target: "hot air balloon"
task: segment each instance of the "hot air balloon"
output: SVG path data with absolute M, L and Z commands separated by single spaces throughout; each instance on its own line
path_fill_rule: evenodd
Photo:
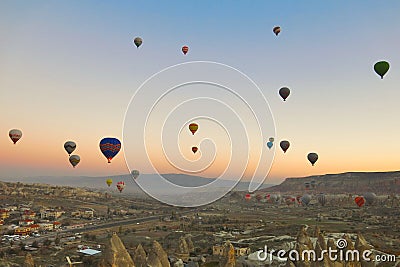
M 375 193 L 367 192 L 369 193 L 365 193 L 363 196 L 365 200 L 367 206 L 368 205 L 372 205 L 375 201 L 377 197 Z
M 267 146 L 270 150 L 273 146 L 273 142 L 269 141 L 271 142 L 267 142 Z
M 327 201 L 325 194 L 321 193 L 317 195 L 317 199 L 319 203 L 323 206 L 325 206 Z
M 289 141 L 283 140 L 285 141 L 281 141 L 280 144 L 280 146 L 284 153 L 286 153 L 286 152 L 290 146 L 290 145 Z
M 196 147 L 192 147 L 192 152 L 195 154 L 198 150 L 198 148 Z
M 262 197 L 262 196 L 258 194 L 257 196 L 256 194 L 256 199 L 257 201 L 261 201 Z
M 108 186 L 109 187 L 112 185 L 113 181 L 112 179 L 108 179 L 107 178 L 106 183 Z
M 273 28 L 273 32 L 277 37 L 279 33 L 280 33 L 281 29 L 279 26 L 278 26 L 277 26 Z
M 364 205 L 365 201 L 364 197 L 360 196 L 359 196 L 355 198 L 355 203 L 359 206 L 357 207 L 362 207 Z
M 285 202 L 289 207 L 289 205 L 293 205 L 295 203 L 296 199 L 297 198 L 291 197 L 287 197 L 286 199 L 285 197 Z
M 64 145 L 64 149 L 65 149 L 69 156 L 73 153 L 76 148 L 76 143 L 72 141 L 67 141 Z
M 191 123 L 189 126 L 189 130 L 192 132 L 193 136 L 198 129 L 198 125 L 196 123 Z
M 274 142 L 274 137 L 270 137 L 269 140 L 269 142 Z
M 137 37 L 134 39 L 134 43 L 138 49 L 139 47 L 140 45 L 141 47 L 142 41 L 143 43 L 142 38 L 138 37 Z
M 132 173 L 133 178 L 136 179 L 138 178 L 140 174 L 138 170 L 133 170 Z
M 304 184 L 306 189 L 310 189 L 310 182 L 305 182 Z
M 245 197 L 245 198 L 248 202 L 251 198 L 251 195 L 250 194 L 246 194 Z
M 80 157 L 77 155 L 73 155 L 69 157 L 69 160 L 71 164 L 74 168 L 78 165 L 80 161 Z
M 105 138 L 100 141 L 100 149 L 104 156 L 107 158 L 109 164 L 110 162 L 111 164 L 111 160 L 117 155 L 121 148 L 121 143 L 118 139 L 114 138 Z
M 22 132 L 20 130 L 16 129 L 13 129 L 9 131 L 9 136 L 15 145 L 19 140 L 20 140 L 22 136 Z
M 269 194 L 268 194 L 264 197 L 268 200 L 270 200 L 271 195 Z
M 286 87 L 282 87 L 281 89 L 280 87 L 279 94 L 282 98 L 285 102 L 287 98 L 290 94 L 290 89 Z
M 116 186 L 117 186 L 117 188 L 119 191 L 121 193 L 125 187 L 125 183 L 123 181 L 119 181 Z
M 312 188 L 315 189 L 316 187 L 316 181 L 314 180 L 310 182 Z
M 314 153 L 309 153 L 307 156 L 307 157 L 309 161 L 312 165 L 313 167 L 314 165 L 318 159 L 318 154 Z
M 186 55 L 189 50 L 189 47 L 187 46 L 183 46 L 182 49 L 183 54 Z
M 311 200 L 311 196 L 309 194 L 305 194 L 302 198 L 301 196 L 301 203 L 306 206 L 308 206 L 308 204 L 309 204 Z
M 375 72 L 383 79 L 384 76 L 388 71 L 390 67 L 389 63 L 385 61 L 382 61 L 375 63 L 374 68 Z

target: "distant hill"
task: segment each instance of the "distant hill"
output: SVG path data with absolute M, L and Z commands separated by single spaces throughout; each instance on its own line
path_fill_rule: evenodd
M 54 185 L 77 187 L 108 190 L 115 190 L 116 183 L 119 181 L 124 181 L 126 185 L 124 193 L 145 194 L 133 180 L 131 175 L 117 175 L 115 176 L 100 177 L 76 176 L 59 176 L 61 177 L 44 176 L 21 178 L 6 178 L 0 180 L 10 182 L 37 183 L 48 184 Z M 216 179 L 206 178 L 198 176 L 193 176 L 181 174 L 163 174 L 162 176 L 169 181 L 180 186 L 195 187 L 205 185 L 215 180 Z M 167 194 L 171 192 L 165 192 L 165 188 L 158 183 L 157 175 L 153 174 L 141 174 L 139 178 L 141 182 L 151 187 L 154 192 L 159 192 L 163 194 Z M 234 189 L 236 191 L 244 191 L 248 190 L 249 182 L 239 182 Z M 227 187 L 233 182 L 221 180 L 219 188 Z M 106 180 L 109 178 L 113 179 L 113 183 L 110 188 L 106 184 Z M 268 184 L 263 184 L 260 188 L 267 188 L 274 185 Z
M 260 191 L 271 192 L 292 192 L 299 191 L 297 192 L 305 191 L 305 187 L 304 183 L 307 182 L 315 181 L 316 185 L 316 191 L 328 193 L 357 193 L 372 192 L 385 194 L 394 193 L 400 193 L 400 171 L 395 171 L 391 172 L 351 172 L 336 174 L 331 174 L 311 176 L 298 178 L 288 178 L 279 185 L 273 186 L 267 189 L 263 189 Z

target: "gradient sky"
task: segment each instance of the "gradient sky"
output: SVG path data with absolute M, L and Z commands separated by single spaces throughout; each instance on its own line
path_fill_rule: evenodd
M 399 118 L 400 76 L 400 2 L 396 0 L 388 1 L 153 1 L 121 1 L 117 3 L 101 1 L 8 1 L 2 0 L 0 7 L 0 177 L 21 177 L 43 175 L 78 175 L 105 176 L 128 172 L 122 151 L 109 165 L 97 146 L 101 137 L 112 136 L 122 139 L 123 118 L 130 99 L 138 87 L 150 76 L 166 67 L 191 60 L 204 60 L 224 63 L 240 70 L 256 82 L 268 100 L 276 125 L 275 146 L 282 139 L 291 140 L 292 146 L 286 154 L 278 150 L 267 182 L 276 182 L 286 177 L 353 171 L 385 171 L 398 170 L 400 145 L 397 141 L 400 130 Z M 76 169 L 71 168 L 62 144 L 69 139 L 76 141 L 78 145 L 76 152 L 83 159 Z M 382 81 L 374 72 L 373 65 L 380 60 L 388 60 L 392 67 Z M 22 129 L 24 136 L 15 147 L 8 138 L 8 131 L 13 128 Z M 320 157 L 317 165 L 312 168 L 305 157 L 309 151 L 317 151 Z M 278 95 L 278 89 L 283 86 L 291 87 L 292 93 L 285 104 Z M 132 39 L 137 36 L 143 37 L 144 43 L 138 50 L 133 46 Z M 226 159 L 222 158 L 209 177 L 223 169 Z M 144 173 L 152 171 L 138 159 L 137 168 Z M 272 28 L 279 24 L 283 30 L 277 38 L 272 32 Z M 183 56 L 180 50 L 183 44 L 191 47 L 187 56 Z

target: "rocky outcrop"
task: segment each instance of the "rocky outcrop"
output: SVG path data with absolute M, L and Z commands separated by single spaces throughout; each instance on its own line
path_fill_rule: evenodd
M 233 245 L 228 241 L 224 244 L 223 249 L 223 254 L 221 258 L 220 259 L 219 266 L 222 267 L 234 267 L 236 266 L 235 251 Z
M 187 235 L 185 238 L 188 248 L 189 253 L 192 252 L 194 252 L 195 248 L 190 235 Z
M 100 266 L 103 267 L 135 267 L 135 265 L 130 255 L 127 251 L 124 245 L 116 233 L 114 233 L 110 239 L 106 248 L 104 258 Z
M 139 244 L 135 250 L 134 253 L 133 260 L 136 267 L 147 267 L 147 257 L 146 253 L 141 244 Z
M 168 256 L 167 254 L 162 247 L 157 241 L 153 241 L 152 247 L 149 253 L 149 256 L 147 261 L 148 265 L 150 265 L 153 267 L 161 266 L 162 267 L 170 267 L 170 264 L 168 260 Z M 162 265 L 157 265 L 159 263 Z M 155 264 L 156 265 L 151 265 L 151 264 Z
M 34 261 L 32 256 L 29 252 L 27 255 L 26 253 L 25 260 L 23 266 L 24 267 L 35 267 Z

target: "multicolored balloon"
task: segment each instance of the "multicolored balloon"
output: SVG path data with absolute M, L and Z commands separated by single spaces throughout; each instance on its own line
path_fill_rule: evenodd
M 279 91 L 279 95 L 281 96 L 284 101 L 286 101 L 286 100 L 290 94 L 290 89 L 286 87 L 282 87 Z
M 76 147 L 76 143 L 72 141 L 67 141 L 64 145 L 64 149 L 65 149 L 69 156 L 75 151 Z
M 280 146 L 284 153 L 286 153 L 286 152 L 290 146 L 290 145 L 289 141 L 285 140 L 284 140 L 280 142 Z
M 308 206 L 311 200 L 311 196 L 309 194 L 305 194 L 302 198 L 301 196 L 301 200 L 300 198 L 302 204 L 306 206 Z
M 390 64 L 388 62 L 384 61 L 380 61 L 380 62 L 375 63 L 374 68 L 375 72 L 383 79 L 384 76 L 388 71 L 390 67 Z
M 116 186 L 120 193 L 122 192 L 125 187 L 125 183 L 123 181 L 119 181 Z
M 187 46 L 183 46 L 182 49 L 183 54 L 186 55 L 188 53 L 189 49 L 189 47 Z
M 281 30 L 280 26 L 277 26 L 273 28 L 273 32 L 277 37 L 278 35 L 281 31 Z
M 17 129 L 13 129 L 9 131 L 9 136 L 15 145 L 21 138 L 22 136 L 22 131 L 21 131 Z
M 138 49 L 139 47 L 139 45 L 140 47 L 143 41 L 142 38 L 138 37 L 137 36 L 134 40 L 134 43 Z
M 100 141 L 100 149 L 104 156 L 107 158 L 109 164 L 111 161 L 119 152 L 121 148 L 121 143 L 118 139 L 114 138 L 105 138 Z
M 80 157 L 77 155 L 73 155 L 69 157 L 69 161 L 74 168 L 80 163 Z
M 198 129 L 198 124 L 194 123 L 191 123 L 189 126 L 189 130 L 192 132 L 193 136 Z

